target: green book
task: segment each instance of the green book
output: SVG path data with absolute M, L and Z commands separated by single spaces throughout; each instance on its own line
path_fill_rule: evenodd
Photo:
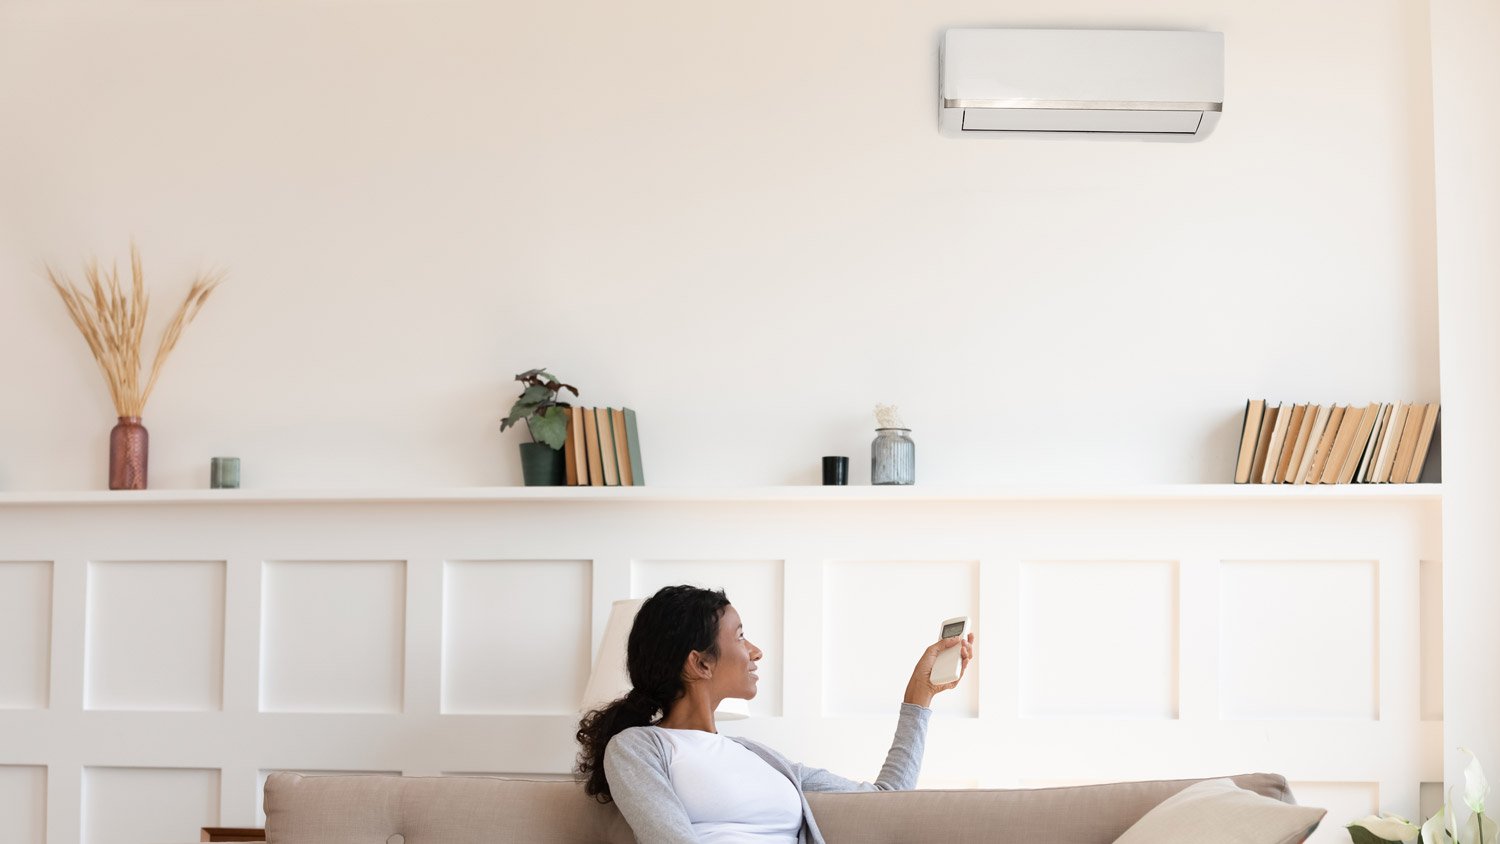
M 636 413 L 628 408 L 624 408 L 625 425 L 629 462 L 634 485 L 640 486 L 645 485 L 638 434 Z

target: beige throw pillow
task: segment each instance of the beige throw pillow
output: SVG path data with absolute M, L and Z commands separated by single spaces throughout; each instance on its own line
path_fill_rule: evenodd
M 1114 844 L 1300 844 L 1314 831 L 1326 813 L 1325 809 L 1299 806 L 1268 798 L 1240 788 L 1227 778 L 1203 781 L 1190 786 L 1156 806 L 1116 840 Z

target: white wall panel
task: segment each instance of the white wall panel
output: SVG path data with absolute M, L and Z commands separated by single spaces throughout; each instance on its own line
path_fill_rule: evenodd
M 506 561 L 448 561 L 444 567 L 443 602 L 442 711 L 446 713 L 530 714 L 577 712 L 590 669 L 590 628 L 576 621 L 588 618 L 591 601 L 591 569 L 589 561 L 564 560 Z
M 1225 718 L 1332 718 L 1373 719 L 1378 717 L 1377 687 L 1378 635 L 1378 569 L 1373 561 L 1298 560 L 1294 561 L 1225 561 L 1221 566 L 1221 675 L 1221 711 Z
M 46 768 L 39 766 L 22 766 L 0 765 L 0 839 L 10 844 L 43 844 L 46 839 Z
M 190 711 L 222 708 L 225 578 L 224 562 L 131 562 L 91 562 L 88 569 L 85 705 L 91 709 Z
M 0 709 L 38 709 L 47 707 L 49 699 L 52 605 L 52 563 L 45 562 L 0 561 Z
M 749 703 L 752 716 L 773 717 L 781 714 L 785 653 L 783 629 L 783 562 L 779 560 L 640 560 L 632 564 L 632 596 L 645 598 L 664 586 L 682 584 L 724 590 L 741 617 L 747 638 L 765 653 L 757 668 L 761 679 L 756 698 Z
M 926 647 L 937 641 L 943 619 L 968 614 L 975 636 L 981 635 L 977 561 L 833 561 L 825 564 L 824 673 L 825 715 L 890 715 L 899 704 L 914 667 Z M 934 701 L 933 712 L 975 717 L 978 709 L 979 665 L 971 663 L 967 676 L 957 689 L 940 694 Z
M 1307 844 L 1348 844 L 1350 837 L 1345 828 L 1348 823 L 1380 812 L 1380 793 L 1378 784 L 1367 782 L 1306 782 L 1292 781 L 1289 785 L 1298 804 L 1328 809 L 1327 813 L 1316 831 L 1307 840 Z
M 109 767 L 85 768 L 83 784 L 83 844 L 171 844 L 198 840 L 201 827 L 219 825 L 220 771 L 211 769 Z
M 405 621 L 405 563 L 400 561 L 275 561 L 263 565 L 261 653 L 262 657 L 260 704 L 262 711 L 297 712 L 401 712 L 403 701 Z
M 1387 810 L 1416 813 L 1420 783 L 1440 779 L 1444 722 L 1421 719 L 1418 703 L 1418 561 L 1440 559 L 1435 500 L 1225 499 L 892 500 L 836 501 L 691 501 L 577 500 L 561 489 L 557 500 L 90 504 L 0 508 L 0 553 L 9 560 L 53 560 L 51 593 L 32 589 L 32 618 L 51 603 L 53 695 L 48 710 L 0 710 L 0 766 L 46 766 L 48 841 L 81 842 L 85 817 L 108 809 L 97 791 L 85 798 L 84 766 L 109 766 L 129 783 L 162 784 L 157 769 L 218 770 L 220 824 L 256 826 L 261 772 L 276 768 L 331 772 L 510 772 L 565 777 L 574 759 L 575 699 L 593 636 L 613 600 L 683 580 L 726 586 L 752 629 L 782 629 L 782 642 L 756 641 L 784 661 L 781 715 L 758 709 L 725 731 L 765 742 L 794 758 L 867 780 L 880 769 L 910 669 L 942 618 L 962 612 L 974 617 L 980 657 L 958 691 L 940 695 L 922 772 L 925 786 L 1011 787 L 1023 782 L 1114 781 L 1272 770 L 1300 783 L 1377 783 Z M 224 692 L 221 709 L 207 712 L 131 712 L 84 708 L 85 646 L 90 623 L 90 560 L 223 560 Z M 1251 698 L 1231 682 L 1246 669 L 1275 685 L 1302 679 L 1304 699 Z M 100 562 L 93 587 L 107 602 L 130 593 L 130 566 Z M 166 585 L 181 597 L 159 615 L 202 604 L 212 589 L 181 574 Z M 1168 715 L 1173 590 L 1181 640 L 1177 718 Z M 1110 676 L 1118 662 L 1130 668 L 1101 699 L 1078 676 Z M 538 669 L 529 660 L 572 650 L 576 672 Z M 1316 696 L 1333 699 L 1343 716 L 1298 709 Z M 1376 665 L 1381 681 L 1380 720 L 1370 718 Z M 1318 687 L 1361 664 L 1364 678 Z M 1238 718 L 1235 710 L 1283 713 L 1270 720 Z M 87 782 L 110 784 L 110 774 L 91 767 Z M 1044 673 L 1065 662 L 1084 666 L 1069 674 Z M 539 615 L 556 627 L 537 633 Z
M 1177 712 L 1178 618 L 1178 567 L 1171 561 L 1050 561 L 1024 563 L 1020 573 L 1020 713 L 1026 717 L 1176 718 Z
M 1420 712 L 1423 720 L 1439 721 L 1443 720 L 1443 586 L 1442 579 L 1443 565 L 1440 560 L 1421 560 L 1420 565 Z

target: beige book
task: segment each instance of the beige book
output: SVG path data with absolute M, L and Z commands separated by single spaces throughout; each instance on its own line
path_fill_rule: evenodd
M 1332 410 L 1332 406 L 1316 405 L 1308 409 L 1307 416 L 1312 420 L 1310 425 L 1304 426 L 1306 430 L 1299 434 L 1299 443 L 1294 457 L 1295 469 L 1291 474 L 1290 483 L 1297 484 L 1305 483 L 1313 461 L 1317 445 L 1325 429 Z
M 568 427 L 565 444 L 566 484 L 570 486 L 588 485 L 588 477 L 586 441 L 583 429 L 583 411 L 579 408 L 574 407 L 565 409 L 568 416 Z
M 1406 482 L 1415 484 L 1419 480 L 1424 466 L 1427 460 L 1438 418 L 1440 407 L 1438 403 L 1427 404 L 1423 417 L 1422 427 L 1417 441 L 1411 466 L 1408 472 Z
M 1323 485 L 1336 483 L 1363 415 L 1363 408 L 1350 405 L 1344 414 L 1323 470 L 1320 481 Z
M 1390 479 L 1390 483 L 1407 483 L 1407 478 L 1424 422 L 1426 406 L 1413 402 L 1399 441 Z
M 585 433 L 589 485 L 596 486 L 604 486 L 604 478 L 603 474 L 596 413 L 593 408 L 581 408 Z
M 1234 483 L 1240 484 L 1249 482 L 1255 446 L 1260 428 L 1266 402 L 1262 400 L 1248 400 L 1242 427 L 1241 442 L 1235 470 Z
M 1266 484 L 1275 483 L 1275 475 L 1280 463 L 1281 455 L 1284 449 L 1286 433 L 1294 408 L 1283 404 L 1280 408 L 1274 425 L 1260 482 Z
M 1302 404 L 1297 404 L 1293 407 L 1290 420 L 1286 428 L 1284 444 L 1274 477 L 1271 482 L 1276 483 L 1287 483 L 1288 474 L 1296 468 L 1293 462 L 1295 454 L 1295 446 L 1301 432 L 1306 430 L 1309 419 L 1308 409 L 1310 405 Z
M 603 475 L 603 484 L 607 486 L 619 486 L 618 465 L 615 450 L 613 427 L 609 408 L 595 408 L 598 431 L 599 448 Z
M 1403 403 L 1398 401 L 1388 405 L 1377 427 L 1376 440 L 1373 450 L 1365 466 L 1361 471 L 1361 481 L 1367 483 L 1378 483 L 1378 469 L 1381 459 L 1387 450 L 1391 440 L 1390 435 L 1397 423 Z
M 1270 441 L 1281 406 L 1274 408 L 1267 407 L 1262 419 L 1251 467 L 1250 483 L 1260 483 L 1267 460 Z
M 1359 483 L 1366 483 L 1369 476 L 1372 472 L 1375 456 L 1380 438 L 1388 421 L 1393 408 L 1393 404 L 1385 403 L 1380 406 L 1380 411 L 1373 430 L 1367 441 L 1352 482 Z
M 1371 483 L 1385 483 L 1389 482 L 1397 450 L 1397 446 L 1412 405 L 1398 401 L 1393 408 L 1391 419 L 1387 424 L 1387 431 L 1383 439 L 1372 476 Z
M 1335 482 L 1342 484 L 1351 483 L 1366 451 L 1381 410 L 1380 403 L 1369 403 L 1361 414 L 1346 456 Z
M 1291 428 L 1287 429 L 1287 453 L 1284 457 L 1287 467 L 1287 472 L 1280 472 L 1281 479 L 1278 483 L 1288 484 L 1295 483 L 1298 476 L 1298 469 L 1302 469 L 1302 458 L 1308 449 L 1308 435 L 1313 432 L 1313 424 L 1317 419 L 1317 415 L 1323 408 L 1319 405 L 1302 405 L 1302 421 L 1298 425 L 1298 435 L 1293 439 Z M 1292 413 L 1296 414 L 1295 408 Z
M 1325 427 L 1317 444 L 1309 471 L 1303 482 L 1310 484 L 1320 483 L 1333 444 L 1348 407 L 1335 404 L 1331 411 Z M 1309 449 L 1314 448 L 1310 442 Z
M 613 440 L 616 446 L 616 454 L 620 486 L 630 486 L 635 485 L 633 480 L 626 434 L 625 417 L 623 410 L 617 409 L 610 410 L 613 433 Z

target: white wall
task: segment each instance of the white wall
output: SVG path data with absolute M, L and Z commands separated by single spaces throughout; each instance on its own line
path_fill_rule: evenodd
M 1445 566 L 1444 595 L 1444 634 L 1447 658 L 1445 751 L 1447 782 L 1457 783 L 1469 759 L 1456 748 L 1468 747 L 1493 770 L 1500 757 L 1500 680 L 1492 671 L 1477 672 L 1472 683 L 1455 679 L 1485 660 L 1490 644 L 1500 640 L 1500 614 L 1494 611 L 1500 596 L 1500 569 L 1495 565 L 1500 529 L 1494 515 L 1500 504 L 1500 445 L 1492 434 L 1500 403 L 1494 386 L 1500 376 L 1500 339 L 1494 321 L 1500 314 L 1500 292 L 1495 285 L 1500 263 L 1496 234 L 1500 231 L 1500 163 L 1495 156 L 1493 139 L 1500 130 L 1500 59 L 1492 48 L 1500 34 L 1500 3 L 1463 0 L 1435 0 L 1431 2 L 1437 215 L 1440 230 L 1438 264 L 1441 275 L 1442 380 L 1446 442 L 1464 459 L 1453 461 L 1443 505 Z
M 1220 481 L 1228 477 L 1244 398 L 1347 401 L 1438 398 L 1426 5 L 1393 0 L 1316 3 L 1062 0 L 1047 4 L 957 2 L 686 3 L 81 3 L 5 0 L 0 14 L 0 396 L 0 490 L 102 488 L 111 408 L 83 343 L 37 271 L 48 260 L 75 273 L 84 255 L 123 256 L 131 234 L 141 242 L 162 316 L 198 265 L 226 266 L 233 276 L 186 337 L 147 410 L 153 487 L 203 487 L 211 454 L 242 456 L 246 485 L 334 487 L 519 483 L 514 434 L 496 434 L 517 371 L 544 363 L 583 388 L 585 402 L 636 407 L 652 484 L 813 482 L 820 454 L 849 453 L 862 483 L 875 401 L 901 403 L 918 444 L 921 483 L 1056 480 Z M 1001 142 L 939 137 L 935 126 L 936 46 L 943 28 L 967 25 L 1178 27 L 1226 32 L 1227 106 L 1217 133 L 1202 145 Z

